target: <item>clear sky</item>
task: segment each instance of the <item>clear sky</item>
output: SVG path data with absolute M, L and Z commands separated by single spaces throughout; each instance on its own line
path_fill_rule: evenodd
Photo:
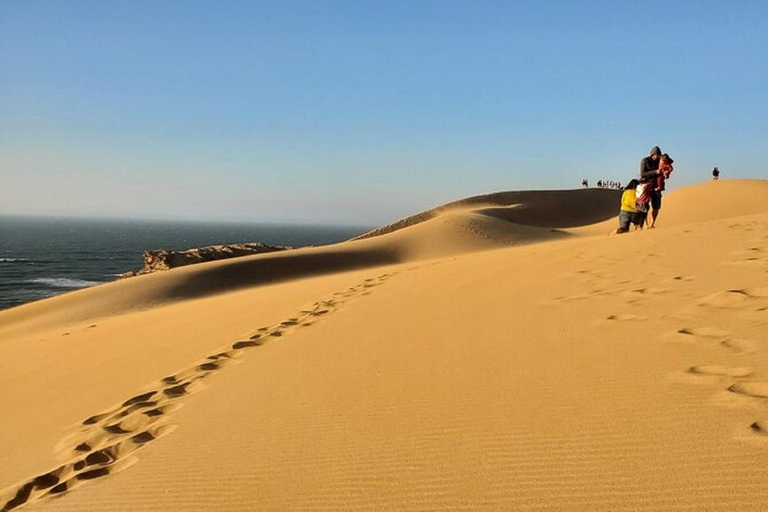
M 767 177 L 768 103 L 768 1 L 431 1 L 409 0 L 296 1 L 158 0 L 149 1 L 1 0 L 0 5 L 0 213 L 304 223 L 380 224 L 455 199 L 499 190 L 577 188 L 582 178 L 628 180 L 636 173 L 639 160 L 657 143 L 677 161 L 670 188 L 706 180 L 713 165 L 721 168 L 724 177 Z

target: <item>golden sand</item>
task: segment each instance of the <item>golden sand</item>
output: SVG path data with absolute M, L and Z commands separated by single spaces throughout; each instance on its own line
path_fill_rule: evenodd
M 617 219 L 594 224 L 589 201 L 539 223 L 523 196 L 514 204 L 459 205 L 376 237 L 329 246 L 202 264 L 103 285 L 0 312 L 0 510 L 251 510 L 264 509 L 765 510 L 768 506 L 768 204 L 768 181 L 724 180 L 677 191 L 665 197 L 657 229 L 608 237 Z

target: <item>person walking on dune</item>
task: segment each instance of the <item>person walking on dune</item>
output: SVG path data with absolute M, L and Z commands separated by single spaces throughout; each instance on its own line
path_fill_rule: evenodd
M 642 159 L 640 163 L 640 178 L 650 181 L 655 183 L 657 179 L 662 172 L 659 169 L 662 152 L 658 146 L 654 146 L 651 150 L 649 156 Z M 662 190 L 653 190 L 651 193 L 651 228 L 655 227 L 655 224 L 661 205 Z

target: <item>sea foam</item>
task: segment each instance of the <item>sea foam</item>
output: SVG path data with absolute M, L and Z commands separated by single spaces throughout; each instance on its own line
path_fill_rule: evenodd
M 27 281 L 30 283 L 42 284 L 50 287 L 59 288 L 82 288 L 96 285 L 101 283 L 97 281 L 91 281 L 79 279 L 63 278 L 38 278 Z

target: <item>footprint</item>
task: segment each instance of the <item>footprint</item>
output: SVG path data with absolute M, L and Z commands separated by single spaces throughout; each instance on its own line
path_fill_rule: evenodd
M 263 345 L 265 341 L 258 339 L 249 339 L 251 340 L 241 341 L 236 342 L 231 346 L 235 350 L 241 350 L 246 348 L 257 347 Z
M 114 410 L 92 416 L 88 418 L 81 423 L 84 425 L 93 425 L 98 423 L 110 417 L 119 412 L 119 408 Z
M 721 340 L 730 336 L 729 332 L 720 329 L 709 327 L 702 327 L 690 328 L 689 327 L 678 329 L 675 333 L 686 336 L 701 338 L 719 339 Z
M 569 296 L 559 296 L 552 299 L 553 302 L 564 302 L 579 301 L 594 298 L 606 296 L 614 293 L 603 289 L 596 289 L 584 294 L 580 294 Z
M 211 360 L 230 359 L 231 359 L 237 356 L 234 352 L 224 351 L 226 352 L 222 352 L 208 356 L 207 359 Z
M 715 376 L 724 376 L 736 378 L 748 377 L 754 373 L 754 369 L 747 367 L 730 367 L 714 365 L 701 365 L 699 366 L 693 366 L 688 369 L 688 373 L 696 375 Z
M 142 411 L 142 415 L 143 414 L 148 417 L 153 418 L 165 415 L 178 409 L 182 407 L 182 405 L 177 403 L 172 404 L 168 404 L 155 408 Z
M 723 262 L 723 264 L 730 265 L 763 265 L 768 263 L 768 248 L 759 246 L 753 246 L 748 248 L 730 253 L 733 259 Z M 762 242 L 761 239 L 758 243 Z
M 186 395 L 190 393 L 190 388 L 191 382 L 188 382 L 180 384 L 164 389 L 163 391 L 164 395 L 171 398 L 177 398 Z
M 768 297 L 768 290 L 764 288 L 747 288 L 745 289 L 731 289 L 719 292 L 705 297 L 698 302 L 699 306 L 725 309 L 730 308 L 736 308 L 743 307 L 752 302 L 757 302 Z
M 751 432 L 758 435 L 763 436 L 768 436 L 768 424 L 761 421 L 757 421 L 752 423 L 749 427 Z
M 663 288 L 649 287 L 643 287 L 641 288 L 637 288 L 625 293 L 625 295 L 636 296 L 641 296 L 662 294 L 667 293 L 669 290 Z
M 102 429 L 109 434 L 118 435 L 129 434 L 143 428 L 147 425 L 148 421 L 146 415 L 132 415 L 121 420 L 121 421 L 103 426 Z
M 755 352 L 756 348 L 756 343 L 750 340 L 743 339 L 739 338 L 733 339 L 727 339 L 720 342 L 725 347 L 735 351 L 740 354 L 749 353 Z
M 148 401 L 151 398 L 158 392 L 154 391 L 151 391 L 149 392 L 135 396 L 123 402 L 122 406 L 124 407 Z
M 743 382 L 741 383 L 736 383 L 732 385 L 727 389 L 729 392 L 761 399 L 768 399 L 768 383 L 764 382 Z
M 630 314 L 614 314 L 616 315 L 611 315 L 606 318 L 606 320 L 613 321 L 641 321 L 649 319 L 645 316 Z

